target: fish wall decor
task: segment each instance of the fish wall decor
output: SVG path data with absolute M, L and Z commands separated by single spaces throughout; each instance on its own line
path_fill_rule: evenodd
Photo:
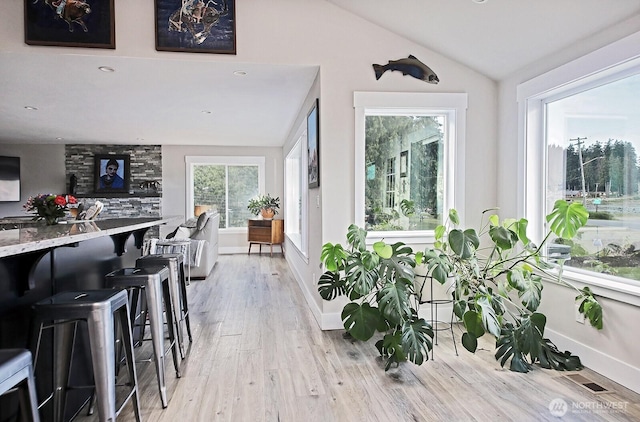
M 414 55 L 410 55 L 406 58 L 395 60 L 390 60 L 386 65 L 372 64 L 377 81 L 387 71 L 399 71 L 403 73 L 403 75 L 409 75 L 417 79 L 422 80 L 428 83 L 435 84 L 439 83 L 439 79 L 435 73 L 426 65 L 419 60 Z

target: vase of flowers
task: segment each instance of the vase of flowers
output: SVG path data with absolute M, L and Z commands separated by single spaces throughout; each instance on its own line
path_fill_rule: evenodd
M 65 212 L 68 210 L 67 205 L 70 204 L 76 204 L 77 202 L 76 198 L 70 195 L 65 196 L 52 194 L 40 194 L 33 197 L 29 197 L 23 207 L 28 212 L 35 212 L 33 219 L 36 221 L 44 219 L 47 225 L 52 225 L 57 224 L 59 219 L 65 216 Z

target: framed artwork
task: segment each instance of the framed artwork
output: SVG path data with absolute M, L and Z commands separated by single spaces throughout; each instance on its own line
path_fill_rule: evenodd
M 408 158 L 408 150 L 407 150 L 400 152 L 400 175 L 401 177 L 405 177 L 407 176 Z
M 235 0 L 218 0 L 217 2 L 201 0 L 155 0 L 156 50 L 161 51 L 194 52 L 226 54 L 236 54 Z
M 130 182 L 130 159 L 129 155 L 123 155 L 103 154 L 101 155 L 95 155 L 94 159 L 95 179 L 95 193 L 128 193 Z
M 25 43 L 31 45 L 78 47 L 115 48 L 115 31 L 114 0 L 24 0 L 25 15 Z
M 20 196 L 21 192 L 20 187 L 20 157 L 16 157 L 0 156 L 0 202 L 15 202 L 20 201 Z
M 316 99 L 313 106 L 307 116 L 307 138 L 308 160 L 308 184 L 309 188 L 314 188 L 319 187 L 319 113 L 318 108 L 320 100 Z

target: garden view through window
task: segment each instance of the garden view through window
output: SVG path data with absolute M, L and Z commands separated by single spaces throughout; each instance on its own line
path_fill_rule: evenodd
M 442 222 L 444 182 L 443 177 L 444 172 L 443 163 L 445 136 L 444 130 L 446 117 L 442 115 L 398 115 L 379 114 L 365 116 L 365 221 L 366 229 L 372 231 L 409 231 L 432 230 Z
M 247 208 L 248 200 L 259 194 L 259 167 L 255 165 L 202 164 L 193 164 L 192 172 L 193 178 L 193 200 L 196 208 L 200 206 L 199 210 L 216 209 L 220 212 L 220 228 L 246 227 L 248 219 L 253 217 Z
M 640 281 L 640 177 L 638 157 L 640 150 L 640 75 L 635 75 L 547 103 L 546 109 L 547 180 L 546 211 L 550 212 L 555 201 L 559 199 L 583 202 L 590 214 L 588 224 L 574 241 L 565 245 L 552 245 L 549 252 L 568 259 L 564 264 L 573 267 Z

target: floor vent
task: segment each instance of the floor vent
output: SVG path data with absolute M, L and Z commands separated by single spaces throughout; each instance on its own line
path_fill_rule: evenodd
M 604 387 L 580 374 L 569 374 L 565 376 L 574 382 L 586 388 L 590 391 L 594 393 L 610 393 L 613 391 L 608 390 Z

